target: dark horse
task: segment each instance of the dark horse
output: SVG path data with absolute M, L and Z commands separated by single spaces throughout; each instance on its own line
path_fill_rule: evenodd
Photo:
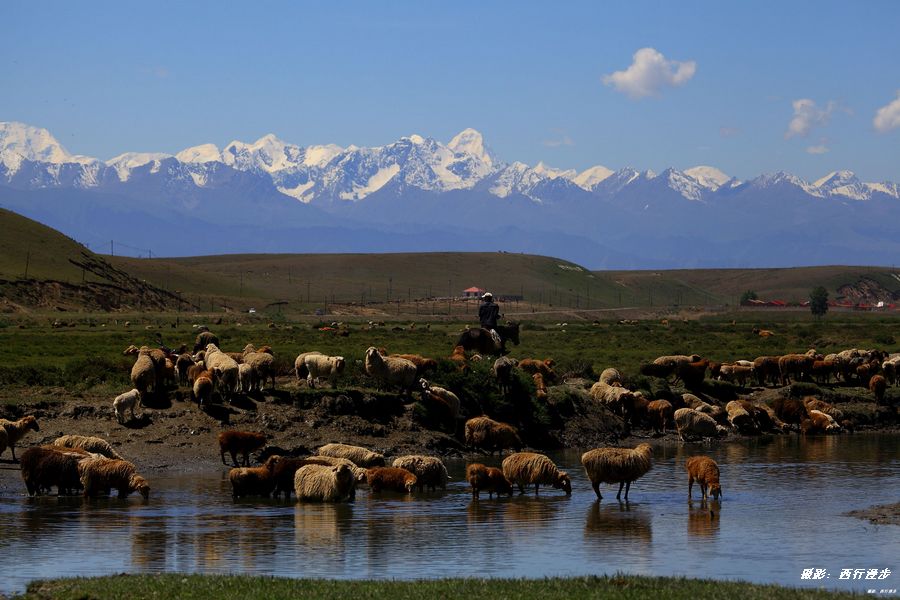
M 463 332 L 456 343 L 457 346 L 461 346 L 467 351 L 473 351 L 483 354 L 495 355 L 507 353 L 505 346 L 507 340 L 512 341 L 515 345 L 519 345 L 519 324 L 516 322 L 510 322 L 506 325 L 498 325 L 496 330 L 502 340 L 499 348 L 488 331 L 481 328 L 467 330 Z

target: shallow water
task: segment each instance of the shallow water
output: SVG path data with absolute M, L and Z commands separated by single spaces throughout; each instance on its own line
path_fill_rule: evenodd
M 512 498 L 473 501 L 463 478 L 465 461 L 448 463 L 453 480 L 446 491 L 410 497 L 389 494 L 370 496 L 367 488 L 360 489 L 354 504 L 320 505 L 258 500 L 232 501 L 226 475 L 153 476 L 151 499 L 29 498 L 11 483 L 0 496 L 0 593 L 19 592 L 35 578 L 146 572 L 244 573 L 294 577 L 404 579 L 461 576 L 516 577 L 626 573 L 732 579 L 797 586 L 821 586 L 860 591 L 900 588 L 900 526 L 873 526 L 866 521 L 841 515 L 851 510 L 900 500 L 900 435 L 857 435 L 801 439 L 785 436 L 712 446 L 655 447 L 654 469 L 632 486 L 629 504 L 616 502 L 614 488 L 603 486 L 604 500 L 597 502 L 574 451 L 552 456 L 572 476 L 573 496 L 551 489 Z M 711 455 L 721 466 L 724 495 L 722 503 L 701 503 L 696 485 L 694 502 L 688 502 L 684 458 L 700 453 Z M 893 573 L 884 580 L 840 579 L 841 569 L 888 569 Z M 803 569 L 827 569 L 829 579 L 800 579 Z

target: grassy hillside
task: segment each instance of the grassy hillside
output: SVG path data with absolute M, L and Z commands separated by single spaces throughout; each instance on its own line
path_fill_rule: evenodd
M 82 281 L 82 269 L 69 260 L 80 260 L 85 248 L 80 244 L 57 231 L 11 211 L 0 209 L 0 277 L 4 279 L 28 278 L 37 279 L 50 279 L 75 283 Z

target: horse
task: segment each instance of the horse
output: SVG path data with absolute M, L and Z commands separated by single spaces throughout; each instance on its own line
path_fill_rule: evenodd
M 496 330 L 500 337 L 501 341 L 499 348 L 488 330 L 480 328 L 467 330 L 462 333 L 456 343 L 457 346 L 461 346 L 467 351 L 474 351 L 481 354 L 498 355 L 506 354 L 507 352 L 505 345 L 507 340 L 512 341 L 515 345 L 519 345 L 519 324 L 516 322 L 510 322 L 506 325 L 498 325 Z

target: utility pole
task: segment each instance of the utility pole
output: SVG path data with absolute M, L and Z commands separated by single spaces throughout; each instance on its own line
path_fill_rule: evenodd
M 28 277 L 29 266 L 30 260 L 30 252 L 29 250 L 26 254 L 26 260 L 24 278 L 27 279 Z
M 112 239 L 110 242 L 110 255 L 113 256 L 114 256 L 114 242 Z
M 307 284 L 307 303 L 311 303 L 310 286 L 310 282 L 308 279 Z

